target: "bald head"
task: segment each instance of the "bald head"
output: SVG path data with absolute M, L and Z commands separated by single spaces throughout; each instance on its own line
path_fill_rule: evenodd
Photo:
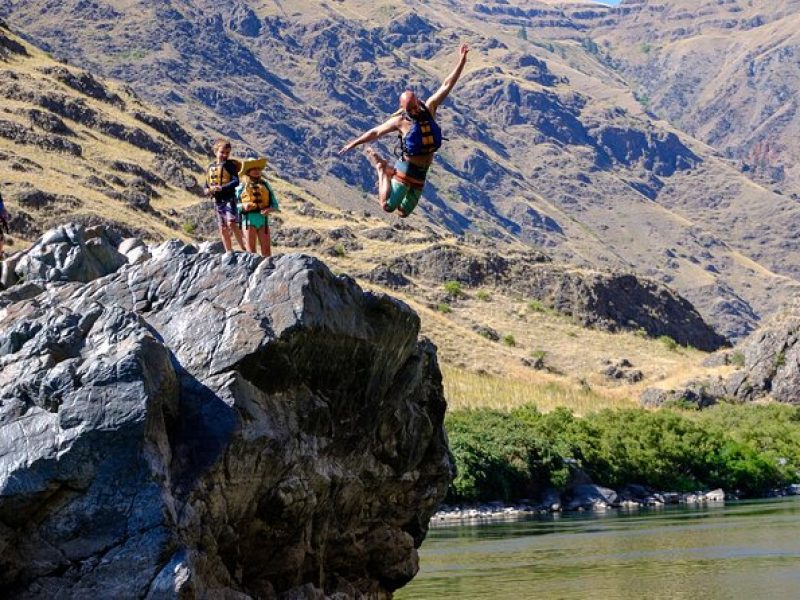
M 407 90 L 400 95 L 399 100 L 400 107 L 404 110 L 408 112 L 409 110 L 414 111 L 418 109 L 418 101 L 413 91 Z

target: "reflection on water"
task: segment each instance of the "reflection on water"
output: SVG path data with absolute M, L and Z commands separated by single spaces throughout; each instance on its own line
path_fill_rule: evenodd
M 561 515 L 540 519 L 474 526 L 432 529 L 420 552 L 421 570 L 413 582 L 396 593 L 397 600 L 426 599 L 503 599 L 639 598 L 746 599 L 800 598 L 800 498 L 733 503 L 705 508 L 675 508 L 649 512 Z

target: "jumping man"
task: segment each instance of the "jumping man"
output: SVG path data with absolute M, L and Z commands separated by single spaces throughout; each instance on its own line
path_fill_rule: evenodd
M 378 173 L 379 185 L 379 199 L 384 210 L 390 212 L 397 210 L 401 217 L 408 217 L 416 206 L 422 193 L 427 173 L 435 153 L 441 145 L 442 137 L 441 131 L 435 120 L 436 111 L 456 84 L 466 63 L 469 47 L 463 43 L 459 49 L 459 60 L 457 65 L 435 93 L 423 103 L 408 89 L 399 96 L 400 111 L 383 123 L 351 141 L 339 150 L 340 155 L 359 145 L 370 142 L 395 131 L 399 133 L 402 151 L 401 157 L 392 168 L 373 148 L 368 148 L 365 152 Z

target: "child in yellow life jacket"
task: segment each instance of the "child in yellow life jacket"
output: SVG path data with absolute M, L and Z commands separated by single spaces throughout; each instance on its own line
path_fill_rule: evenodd
M 229 158 L 231 150 L 231 142 L 225 139 L 217 139 L 212 147 L 217 160 L 207 166 L 206 173 L 206 182 L 204 188 L 205 195 L 214 199 L 216 217 L 221 239 L 226 252 L 232 252 L 231 232 L 234 235 L 240 248 L 244 251 L 245 247 L 240 230 L 237 225 L 238 218 L 236 212 L 235 190 L 239 183 L 238 174 L 240 163 Z
M 271 256 L 268 216 L 271 212 L 278 211 L 279 207 L 274 193 L 266 180 L 261 176 L 266 164 L 266 158 L 244 160 L 240 172 L 241 183 L 237 188 L 235 194 L 242 221 L 242 225 L 248 252 L 256 253 L 256 238 L 259 243 L 262 256 Z

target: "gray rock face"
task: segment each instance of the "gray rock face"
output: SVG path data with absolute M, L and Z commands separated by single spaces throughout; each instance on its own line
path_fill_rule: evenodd
M 574 486 L 567 493 L 567 501 L 564 505 L 565 510 L 602 510 L 614 506 L 618 503 L 618 495 L 614 490 L 591 483 L 586 483 Z
M 793 304 L 771 319 L 732 350 L 712 356 L 705 362 L 706 366 L 733 365 L 739 368 L 724 378 L 720 377 L 704 381 L 687 381 L 676 389 L 669 390 L 647 389 L 640 398 L 641 403 L 647 406 L 658 406 L 671 402 L 689 402 L 701 408 L 715 404 L 720 399 L 751 401 L 769 397 L 780 402 L 800 403 L 800 315 L 800 305 Z
M 695 406 L 700 409 L 709 407 L 717 403 L 718 399 L 724 396 L 724 392 L 717 381 L 689 381 L 674 389 L 647 388 L 640 397 L 640 403 L 647 407 L 659 407 L 672 404 L 687 404 Z
M 81 225 L 69 224 L 49 231 L 27 251 L 3 265 L 2 286 L 9 287 L 21 280 L 28 282 L 87 282 L 115 271 L 128 262 L 126 257 L 117 250 L 118 241 L 110 230 L 102 227 L 85 229 Z
M 350 278 L 334 276 L 320 261 L 296 254 L 267 259 L 243 255 L 201 253 L 175 241 L 152 249 L 152 257 L 87 283 L 70 282 L 32 290 L 36 301 L 13 301 L 17 288 L 5 292 L 0 315 L 0 588 L 17 597 L 216 598 L 307 598 L 338 594 L 385 599 L 417 573 L 417 549 L 426 534 L 428 521 L 445 493 L 454 472 L 443 427 L 445 405 L 434 347 L 418 339 L 419 319 L 407 306 L 387 296 L 362 292 Z M 82 269 L 61 271 L 81 277 Z M 64 231 L 60 243 L 72 244 Z
M 737 347 L 734 353 L 737 362 L 743 363 L 742 369 L 728 377 L 724 383 L 724 391 L 727 395 L 744 400 L 751 400 L 768 395 L 781 402 L 800 403 L 800 323 L 800 306 L 794 304 L 773 318 L 752 334 Z

